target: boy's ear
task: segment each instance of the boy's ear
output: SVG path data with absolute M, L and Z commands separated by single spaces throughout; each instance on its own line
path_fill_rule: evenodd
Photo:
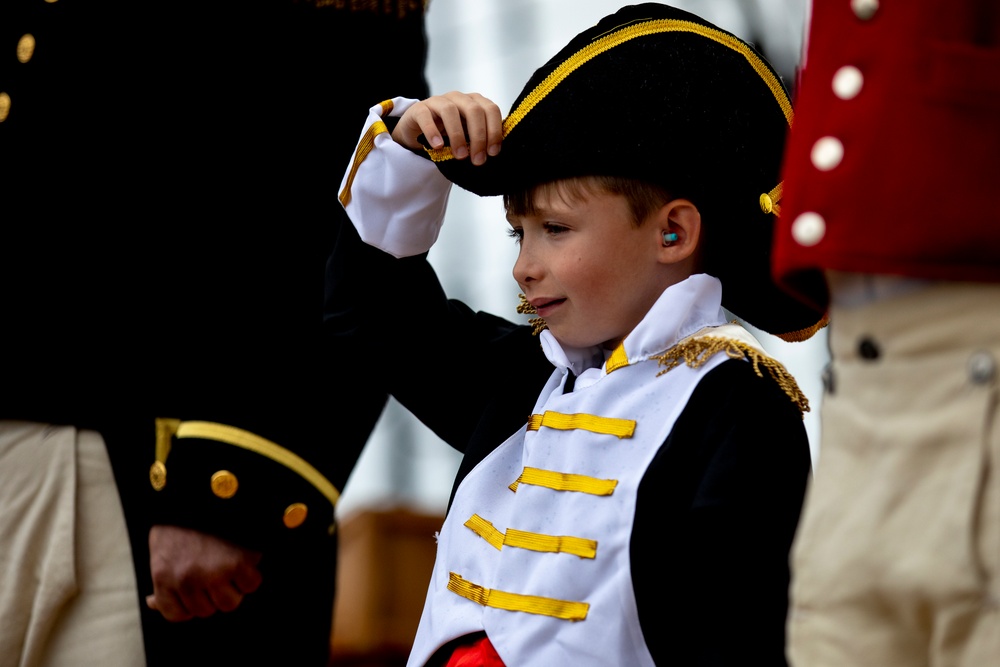
M 688 199 L 674 199 L 661 207 L 649 220 L 657 235 L 657 241 L 660 245 L 659 259 L 664 263 L 675 263 L 694 256 L 699 244 L 701 228 L 701 219 L 700 210 Z

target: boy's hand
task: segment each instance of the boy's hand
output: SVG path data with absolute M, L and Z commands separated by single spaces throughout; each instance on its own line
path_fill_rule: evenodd
M 446 144 L 442 135 L 447 136 L 453 155 L 460 160 L 470 156 L 473 165 L 484 164 L 488 156 L 496 156 L 499 152 L 503 134 L 501 110 L 495 103 L 477 93 L 463 93 L 454 91 L 416 102 L 404 112 L 392 133 L 394 141 L 413 150 L 422 150 L 418 137 L 422 134 L 433 149 L 441 148 Z

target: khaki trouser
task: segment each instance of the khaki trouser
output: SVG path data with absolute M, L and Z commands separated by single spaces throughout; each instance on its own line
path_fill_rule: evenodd
M 145 665 L 136 586 L 128 534 L 103 438 L 93 432 L 26 422 L 0 421 L 0 667 L 140 667 Z
M 1000 286 L 947 283 L 853 308 L 833 307 L 830 314 L 831 371 L 823 401 L 819 455 L 793 551 L 792 610 L 789 621 L 789 657 L 795 667 L 983 667 L 1000 665 L 1000 415 L 997 408 L 1000 383 Z

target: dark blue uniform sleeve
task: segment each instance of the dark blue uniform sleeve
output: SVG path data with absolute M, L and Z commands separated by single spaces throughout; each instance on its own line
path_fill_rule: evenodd
M 339 289 L 327 296 L 324 318 L 328 338 L 342 351 L 369 357 L 384 380 L 386 389 L 405 407 L 447 443 L 463 452 L 485 409 L 507 393 L 530 394 L 523 384 L 548 376 L 552 370 L 529 326 L 469 308 L 466 304 L 447 297 L 426 255 L 397 259 L 361 241 L 353 227 L 343 227 L 327 271 L 336 272 Z M 518 412 L 515 430 L 530 412 L 530 405 Z M 518 302 L 512 297 L 512 315 Z
M 783 667 L 790 570 L 789 555 L 810 473 L 809 443 L 799 409 L 769 376 L 757 377 L 750 363 L 729 359 L 703 377 L 640 485 L 631 549 L 634 585 L 644 637 L 657 663 L 726 667 L 741 664 Z

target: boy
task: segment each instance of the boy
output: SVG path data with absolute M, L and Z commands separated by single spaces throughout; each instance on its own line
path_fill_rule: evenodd
M 782 148 L 791 113 L 786 92 L 771 67 L 744 42 L 688 13 L 653 3 L 623 8 L 580 35 L 535 73 L 503 122 L 497 105 L 477 94 L 450 93 L 420 102 L 398 98 L 374 107 L 340 196 L 360 236 L 346 228 L 331 263 L 342 275 L 327 307 L 330 332 L 369 363 L 397 399 L 463 454 L 409 665 L 783 665 L 789 550 L 811 464 L 801 415 L 808 405 L 792 379 L 740 325 L 728 324 L 723 305 L 767 332 L 801 341 L 822 325 L 821 316 L 779 292 L 768 279 L 768 250 Z M 534 326 L 516 325 L 446 298 L 424 255 L 435 240 L 452 182 L 481 195 L 502 195 L 519 255 L 513 271 Z

